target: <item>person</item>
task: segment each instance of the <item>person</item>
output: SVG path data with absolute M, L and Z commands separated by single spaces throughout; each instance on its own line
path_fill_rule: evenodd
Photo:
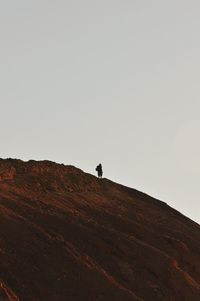
M 102 165 L 100 164 L 96 167 L 97 175 L 98 173 L 98 178 L 102 178 L 103 174 Z

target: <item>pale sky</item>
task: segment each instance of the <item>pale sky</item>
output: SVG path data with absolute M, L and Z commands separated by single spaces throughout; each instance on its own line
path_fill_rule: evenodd
M 162 200 L 200 224 L 200 191 L 199 187 L 200 171 L 200 6 L 199 0 L 58 0 L 8 0 L 0 2 L 0 102 L 1 106 L 0 131 L 1 146 L 0 157 L 5 158 L 9 157 L 27 160 L 32 159 L 39 160 L 46 159 L 77 166 L 87 172 L 95 174 L 95 166 L 101 162 L 104 169 L 104 176 L 112 180 L 138 189 Z

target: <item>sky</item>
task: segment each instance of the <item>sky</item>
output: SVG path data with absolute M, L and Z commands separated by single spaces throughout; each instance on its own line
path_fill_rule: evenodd
M 140 190 L 164 201 L 200 224 L 200 100 L 200 2 L 193 0 L 63 0 L 8 0 L 0 2 L 0 106 L 0 136 L 1 142 L 0 157 L 41 160 L 45 159 L 76 166 L 94 175 L 96 165 L 101 162 L 104 170 L 104 176 L 112 180 Z

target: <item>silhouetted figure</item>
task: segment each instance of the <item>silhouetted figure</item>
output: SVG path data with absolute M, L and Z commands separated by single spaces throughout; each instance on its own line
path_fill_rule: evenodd
M 98 178 L 102 178 L 103 173 L 102 166 L 100 163 L 96 168 L 96 170 L 98 174 Z

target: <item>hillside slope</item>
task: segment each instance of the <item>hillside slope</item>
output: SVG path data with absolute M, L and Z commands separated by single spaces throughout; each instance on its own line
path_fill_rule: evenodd
M 200 226 L 170 207 L 166 204 L 133 189 L 112 182 L 106 179 L 100 180 L 72 166 L 66 166 L 47 161 L 38 162 L 34 161 L 25 162 L 18 160 L 9 159 L 5 160 L 1 159 L 0 164 L 0 300 L 21 301 L 131 301 L 139 300 L 152 301 L 160 300 L 167 301 L 200 301 Z

